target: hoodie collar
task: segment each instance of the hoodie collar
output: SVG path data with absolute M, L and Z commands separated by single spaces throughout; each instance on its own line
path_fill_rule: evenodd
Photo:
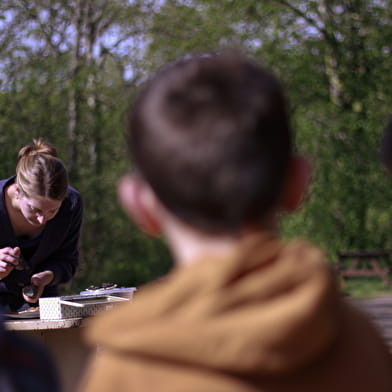
M 178 361 L 185 364 L 201 366 L 244 375 L 286 373 L 306 365 L 323 354 L 335 338 L 337 319 L 337 292 L 331 272 L 327 266 L 324 255 L 318 248 L 300 240 L 285 245 L 271 235 L 260 235 L 243 242 L 237 251 L 219 258 L 206 256 L 188 267 L 177 268 L 161 282 L 142 289 L 133 302 L 119 308 L 96 322 L 88 339 L 108 349 L 155 360 Z

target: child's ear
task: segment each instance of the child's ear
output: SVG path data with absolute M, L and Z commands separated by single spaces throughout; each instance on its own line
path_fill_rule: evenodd
M 310 182 L 311 176 L 311 169 L 309 161 L 305 158 L 300 156 L 296 156 L 291 159 L 289 166 L 283 193 L 282 198 L 281 206 L 281 210 L 289 212 L 295 211 L 301 204 L 308 188 Z
M 125 211 L 138 227 L 142 231 L 147 234 L 153 236 L 159 236 L 161 233 L 161 228 L 158 210 L 158 202 L 155 195 L 149 186 L 141 179 L 135 176 L 129 175 L 125 175 L 119 181 L 117 191 L 120 203 Z

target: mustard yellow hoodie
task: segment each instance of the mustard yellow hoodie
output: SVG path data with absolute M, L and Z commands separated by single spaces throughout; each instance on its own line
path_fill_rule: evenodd
M 88 344 L 98 345 L 98 353 L 92 360 L 81 386 L 81 392 L 163 391 L 200 392 L 310 391 L 315 392 L 392 392 L 392 358 L 378 332 L 365 316 L 341 297 L 335 286 L 335 280 L 320 249 L 300 240 L 285 244 L 271 236 L 264 235 L 247 241 L 239 247 L 237 252 L 218 259 L 207 256 L 189 266 L 174 269 L 170 275 L 161 282 L 142 289 L 134 301 L 93 319 L 90 327 L 85 331 Z

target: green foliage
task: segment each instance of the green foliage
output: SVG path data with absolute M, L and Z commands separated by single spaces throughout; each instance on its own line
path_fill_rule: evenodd
M 0 173 L 2 179 L 14 173 L 17 151 L 35 137 L 44 137 L 56 145 L 69 170 L 72 183 L 84 196 L 86 211 L 81 244 L 82 254 L 81 266 L 75 279 L 65 288 L 71 292 L 106 280 L 126 285 L 139 285 L 165 274 L 171 267 L 170 255 L 162 241 L 148 239 L 131 224 L 117 203 L 116 184 L 121 175 L 129 170 L 124 130 L 128 105 L 147 75 L 164 64 L 181 56 L 232 47 L 238 47 L 273 69 L 282 80 L 287 89 L 298 151 L 308 156 L 313 164 L 312 184 L 301 212 L 283 219 L 282 230 L 284 237 L 304 236 L 324 247 L 333 262 L 339 249 L 392 248 L 392 185 L 378 159 L 378 142 L 391 110 L 389 87 L 392 83 L 391 65 L 392 16 L 388 2 L 365 0 L 346 1 L 248 0 L 237 2 L 231 0 L 101 1 L 3 1 L 0 5 L 2 27 L 0 34 Z

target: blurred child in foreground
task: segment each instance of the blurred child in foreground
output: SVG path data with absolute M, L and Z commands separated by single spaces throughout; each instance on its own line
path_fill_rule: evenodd
M 295 391 L 328 392 L 367 391 L 392 392 L 392 359 L 384 341 L 369 320 L 340 295 L 324 254 L 319 248 L 299 239 L 286 243 L 278 237 L 278 218 L 281 213 L 294 211 L 300 203 L 309 180 L 309 167 L 305 159 L 295 155 L 286 99 L 279 81 L 267 70 L 237 53 L 228 52 L 187 58 L 165 68 L 152 79 L 132 108 L 129 125 L 129 144 L 136 171 L 119 182 L 119 195 L 125 209 L 143 231 L 152 235 L 163 235 L 172 251 L 175 266 L 166 279 L 143 289 L 134 301 L 96 319 L 86 333 L 88 343 L 100 346 L 97 356 L 93 358 L 81 388 L 83 392 L 117 391 L 171 391 L 218 392 Z
M 0 315 L 0 392 L 57 392 L 61 391 L 60 379 L 57 367 L 52 356 L 46 348 L 37 341 L 14 331 L 7 331 L 4 327 L 2 316 Z

